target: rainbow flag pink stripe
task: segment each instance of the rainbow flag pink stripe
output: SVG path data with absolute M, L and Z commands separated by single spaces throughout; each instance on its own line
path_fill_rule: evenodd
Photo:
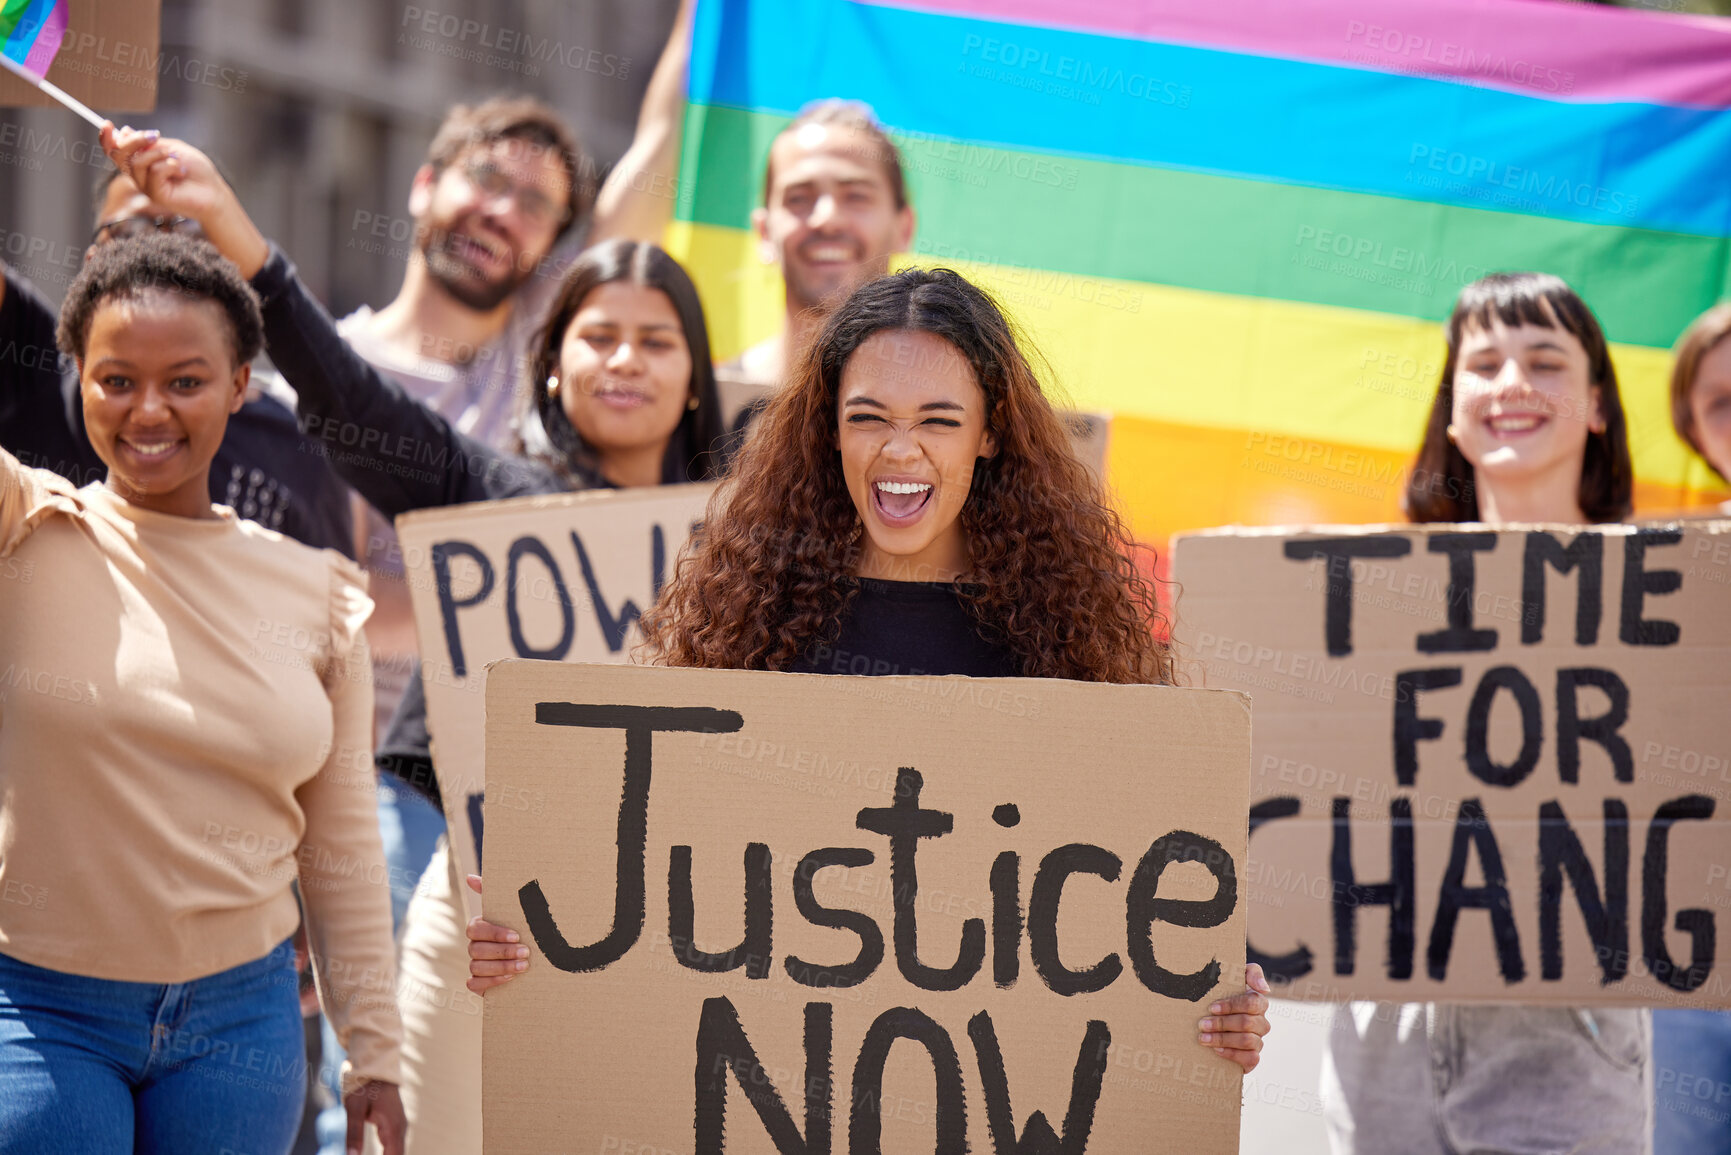
M 45 77 L 59 50 L 67 27 L 67 0 L 6 0 L 0 11 L 0 35 L 5 39 L 0 54 L 40 80 Z
M 1731 108 L 1731 21 L 1537 0 L 1433 0 L 1387 7 L 1356 0 L 1238 0 L 1221 4 L 1127 3 L 1123 0 L 869 0 L 876 5 L 1030 26 L 1036 31 L 1062 29 L 1466 83 L 1559 101 L 1630 102 L 1698 108 Z

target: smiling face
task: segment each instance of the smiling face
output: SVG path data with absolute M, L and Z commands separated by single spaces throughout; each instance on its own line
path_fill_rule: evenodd
M 996 454 L 996 442 L 987 429 L 985 396 L 964 356 L 944 339 L 922 331 L 878 331 L 861 344 L 845 364 L 840 382 L 838 443 L 845 483 L 867 533 L 858 576 L 917 581 L 953 581 L 967 569 L 969 554 L 960 515 L 970 491 L 976 459 Z
M 1533 485 L 1544 481 L 1578 483 L 1589 434 L 1605 430 L 1599 387 L 1591 383 L 1588 356 L 1580 341 L 1564 328 L 1527 324 L 1511 326 L 1495 320 L 1488 328 L 1469 324 L 1462 332 L 1453 385 L 1451 435 L 1466 460 L 1474 467 L 1482 486 Z
M 861 283 L 888 273 L 890 256 L 908 247 L 914 228 L 913 210 L 905 204 L 898 209 L 878 143 L 860 132 L 841 127 L 812 123 L 778 137 L 772 146 L 771 179 L 765 206 L 753 214 L 765 259 L 779 263 L 791 307 L 824 311 Z
M 583 439 L 601 458 L 605 473 L 609 459 L 638 455 L 651 458 L 658 472 L 660 459 L 691 398 L 692 358 L 680 319 L 669 297 L 663 291 L 616 280 L 598 287 L 586 296 L 565 331 L 560 352 L 559 397 L 564 412 Z
M 484 312 L 498 306 L 531 275 L 554 243 L 569 193 L 566 173 L 555 151 L 519 139 L 507 138 L 468 149 L 437 173 L 428 165 L 417 173 L 409 204 L 416 221 L 419 247 L 432 280 L 468 308 Z
M 192 517 L 211 517 L 208 469 L 226 431 L 227 420 L 243 403 L 251 366 L 236 363 L 228 317 L 214 300 L 194 300 L 166 291 L 147 291 L 133 298 L 105 300 L 93 312 L 80 369 L 81 395 L 87 432 L 93 447 L 109 468 L 107 486 L 131 503 L 146 509 Z
M 1695 437 L 1705 458 L 1722 477 L 1731 480 L 1731 340 L 1722 340 L 1701 357 L 1694 382 L 1689 393 L 1689 404 L 1694 423 Z

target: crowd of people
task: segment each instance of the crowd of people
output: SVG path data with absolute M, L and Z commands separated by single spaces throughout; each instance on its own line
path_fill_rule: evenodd
M 105 127 L 109 158 L 86 262 L 58 311 L 10 268 L 0 291 L 0 347 L 60 350 L 0 371 L 0 666 L 29 672 L 24 693 L 0 684 L 0 883 L 30 900 L 0 902 L 0 1152 L 287 1152 L 301 1124 L 307 1075 L 295 931 L 300 925 L 323 1015 L 321 1144 L 357 1152 L 369 1126 L 386 1153 L 480 1151 L 481 997 L 528 966 L 512 929 L 464 919 L 460 880 L 440 841 L 441 806 L 405 588 L 393 579 L 390 519 L 410 510 L 527 495 L 720 479 L 723 497 L 644 621 L 644 660 L 694 667 L 845 673 L 864 654 L 874 671 L 1174 683 L 1168 612 L 1099 480 L 1075 458 L 1022 339 L 993 298 L 952 270 L 890 268 L 917 226 L 896 146 L 863 106 L 835 99 L 808 107 L 773 141 L 753 225 L 787 287 L 785 327 L 731 362 L 714 364 L 699 289 L 661 242 L 678 154 L 687 9 L 652 79 L 633 147 L 589 204 L 575 137 L 554 111 L 528 98 L 496 98 L 449 113 L 411 187 L 416 240 L 397 299 L 334 321 L 194 144 Z M 1731 1078 L 1731 1025 L 1711 1012 L 1354 1004 L 1341 1008 L 1323 1067 L 1336 1152 L 1727 1151 L 1731 1137 L 1652 1110 L 1656 1054 Z M 1585 300 L 1541 271 L 1492 275 L 1463 288 L 1445 328 L 1442 374 L 1405 501 L 1412 521 L 1606 523 L 1630 517 L 1634 476 L 1608 342 Z M 1679 343 L 1670 399 L 1677 436 L 1731 478 L 1731 304 L 1695 320 Z M 1266 981 L 1252 964 L 1246 991 L 1209 1006 L 1197 1042 L 1251 1070 L 1269 1030 Z

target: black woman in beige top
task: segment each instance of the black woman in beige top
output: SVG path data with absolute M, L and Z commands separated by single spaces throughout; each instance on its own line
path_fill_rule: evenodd
M 299 545 L 209 503 L 207 471 L 263 339 L 257 301 L 236 270 L 204 242 L 158 234 L 101 247 L 71 287 L 59 322 L 59 346 L 78 362 L 86 428 L 109 476 L 82 488 L 0 451 L 0 1154 L 286 1153 L 298 1126 L 306 1070 L 291 938 L 304 913 L 321 996 L 346 1045 L 351 1148 L 371 1121 L 388 1153 L 402 1150 L 390 915 L 373 791 L 369 662 L 361 627 L 370 608 L 359 569 L 338 554 Z

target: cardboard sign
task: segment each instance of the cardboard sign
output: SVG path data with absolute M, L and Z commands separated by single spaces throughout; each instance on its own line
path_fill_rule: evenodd
M 1192 684 L 1250 690 L 1255 712 L 1248 898 L 1251 954 L 1293 998 L 1731 1007 L 1731 787 L 1731 521 L 1642 526 L 1488 528 L 1464 526 L 1220 530 L 1176 539 L 1174 575 L 1181 586 L 1176 633 Z
M 532 952 L 527 973 L 489 994 L 484 1031 L 484 1120 L 487 1152 L 641 1151 L 744 1155 L 898 1151 L 1237 1152 L 1240 1068 L 1195 1041 L 1211 997 L 1243 991 L 1243 924 L 1236 870 L 1242 861 L 1250 716 L 1242 694 L 1027 679 L 877 678 L 508 662 L 493 666 L 487 684 L 488 781 L 533 805 L 490 811 L 486 917 L 519 930 Z
M 1108 435 L 1111 419 L 1109 414 L 1059 409 L 1058 414 L 1069 434 L 1073 454 L 1099 479 L 1104 480 Z M 716 384 L 725 427 L 731 430 L 739 429 L 747 419 L 752 406 L 769 398 L 774 391 L 774 386 L 717 369 Z
M 409 513 L 396 521 L 420 645 L 428 724 L 457 874 L 480 873 L 484 829 L 483 688 L 486 663 L 506 658 L 625 663 L 642 636 L 636 621 L 653 603 L 715 486 L 703 484 L 534 497 Z M 479 914 L 479 899 L 462 887 L 468 915 Z M 521 800 L 494 798 L 495 805 L 512 805 Z
M 160 0 L 69 0 L 67 29 L 59 52 L 45 79 L 99 112 L 148 112 L 155 111 L 158 76 L 163 70 L 183 71 L 179 62 L 164 61 L 160 46 Z M 23 80 L 7 72 L 0 72 L 0 108 L 49 105 L 55 102 Z

